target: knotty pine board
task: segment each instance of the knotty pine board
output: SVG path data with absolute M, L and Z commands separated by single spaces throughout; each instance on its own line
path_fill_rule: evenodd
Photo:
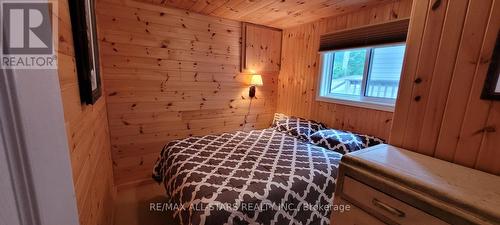
M 270 28 L 265 26 L 247 23 L 243 23 L 242 34 L 243 38 L 242 45 L 244 45 L 242 52 L 243 56 L 241 60 L 243 71 L 280 72 L 281 56 L 281 45 L 276 43 L 281 43 L 282 35 L 282 31 L 277 29 Z
M 261 0 L 257 1 L 239 0 L 166 0 L 140 0 L 138 1 L 152 3 L 159 6 L 171 6 L 190 11 L 213 16 L 264 25 L 281 28 L 287 28 L 315 21 L 324 18 L 356 11 L 374 6 L 380 4 L 391 2 L 394 0 L 318 0 L 296 1 L 274 0 Z
M 278 85 L 278 102 L 277 111 L 283 113 L 321 121 L 331 127 L 374 135 L 388 140 L 391 127 L 393 113 L 338 104 L 316 101 L 317 87 L 319 71 L 319 38 L 321 34 L 343 29 L 352 28 L 397 19 L 410 17 L 412 1 L 408 0 L 400 0 L 355 12 L 321 20 L 283 30 L 282 62 Z
M 172 8 L 162 7 L 130 0 L 100 0 L 97 4 L 97 11 L 103 74 L 109 121 L 115 183 L 121 185 L 150 181 L 153 165 L 163 146 L 172 140 L 195 135 L 214 134 L 239 130 L 262 129 L 270 126 L 277 103 L 277 72 L 254 71 L 262 74 L 264 86 L 257 88 L 256 97 L 250 102 L 248 95 L 250 74 L 240 73 L 241 39 L 242 31 L 240 22 L 202 15 Z M 281 43 L 265 42 L 272 51 L 277 52 L 274 48 L 281 47 Z M 267 55 L 253 59 L 260 60 Z M 264 32 L 262 40 L 267 40 Z M 274 61 L 280 60 L 278 55 Z
M 418 1 L 415 7 L 408 44 L 412 46 L 408 53 L 399 94 L 390 143 L 394 145 L 463 165 L 499 175 L 500 167 L 498 160 L 500 156 L 500 103 L 496 101 L 481 100 L 480 98 L 500 24 L 500 0 L 475 1 L 471 0 L 443 0 L 440 6 L 432 8 L 433 1 Z M 420 77 L 421 83 L 413 82 Z
M 58 2 L 58 36 L 59 44 L 57 52 L 58 58 L 58 74 L 60 83 L 66 130 L 68 139 L 77 206 L 79 214 L 80 225 L 112 225 L 113 205 L 115 191 L 112 167 L 111 150 L 105 96 L 101 97 L 94 105 L 81 105 L 80 100 L 78 82 L 77 78 L 70 18 L 69 14 L 68 1 L 62 0 Z

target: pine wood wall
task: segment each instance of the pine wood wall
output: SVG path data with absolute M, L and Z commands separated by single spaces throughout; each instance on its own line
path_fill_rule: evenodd
M 316 101 L 319 61 L 319 38 L 321 34 L 343 29 L 350 28 L 402 18 L 410 17 L 412 0 L 401 0 L 365 9 L 352 13 L 320 20 L 315 22 L 284 30 L 283 39 L 282 66 L 279 76 L 278 93 L 278 102 L 277 111 L 283 113 L 321 121 L 332 127 L 369 134 L 388 139 L 390 132 L 393 113 L 343 105 Z
M 101 37 L 102 65 L 106 90 L 115 178 L 116 185 L 145 181 L 152 181 L 151 176 L 153 165 L 162 147 L 171 140 L 194 135 L 214 134 L 243 129 L 256 129 L 269 127 L 276 107 L 276 95 L 277 73 L 263 73 L 264 87 L 257 87 L 257 97 L 251 103 L 248 97 L 248 84 L 250 76 L 240 73 L 241 22 L 234 21 L 128 0 L 100 0 L 97 5 L 98 25 L 102 32 Z M 269 47 L 282 45 L 279 43 L 271 43 Z
M 278 29 L 247 23 L 242 23 L 242 45 L 244 46 L 241 53 L 242 57 L 241 62 L 242 71 L 249 71 L 274 72 L 276 73 L 280 71 L 281 57 L 281 47 L 282 31 Z
M 68 139 L 78 211 L 81 225 L 112 225 L 112 213 L 115 190 L 113 180 L 108 123 L 105 97 L 103 96 L 93 105 L 81 105 L 80 100 L 75 61 L 71 25 L 67 0 L 58 1 L 59 11 L 58 26 L 59 30 L 58 71 L 62 95 L 66 130 Z
M 415 5 L 409 37 L 406 63 L 403 70 L 403 76 L 394 119 L 394 126 L 391 133 L 391 144 L 492 173 L 500 175 L 500 102 L 481 100 L 480 95 L 482 90 L 498 32 L 500 28 L 500 0 L 441 0 L 439 4 L 426 0 L 418 0 Z

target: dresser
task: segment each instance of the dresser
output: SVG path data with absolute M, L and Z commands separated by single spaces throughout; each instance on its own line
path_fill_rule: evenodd
M 338 225 L 395 225 L 399 224 L 410 225 L 442 225 L 495 224 L 500 225 L 500 177 L 454 164 L 388 145 L 378 145 L 373 147 L 345 155 L 341 160 L 334 201 L 335 205 L 332 211 L 331 224 Z

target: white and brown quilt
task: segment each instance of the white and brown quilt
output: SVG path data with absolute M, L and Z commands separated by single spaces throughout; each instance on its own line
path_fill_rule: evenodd
M 330 209 L 336 181 L 338 164 L 342 155 L 336 152 L 304 142 L 283 132 L 272 128 L 268 129 L 194 137 L 173 141 L 164 147 L 154 169 L 153 177 L 159 182 L 163 182 L 172 203 L 183 207 L 175 211 L 174 215 L 183 225 L 190 224 L 198 225 L 223 224 L 329 224 Z

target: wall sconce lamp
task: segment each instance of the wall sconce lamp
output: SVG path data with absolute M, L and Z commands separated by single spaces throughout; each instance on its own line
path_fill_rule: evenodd
M 253 74 L 251 79 L 250 86 L 251 84 L 249 91 L 249 97 L 251 98 L 255 97 L 256 86 L 263 86 L 262 76 L 257 74 L 254 75 Z

